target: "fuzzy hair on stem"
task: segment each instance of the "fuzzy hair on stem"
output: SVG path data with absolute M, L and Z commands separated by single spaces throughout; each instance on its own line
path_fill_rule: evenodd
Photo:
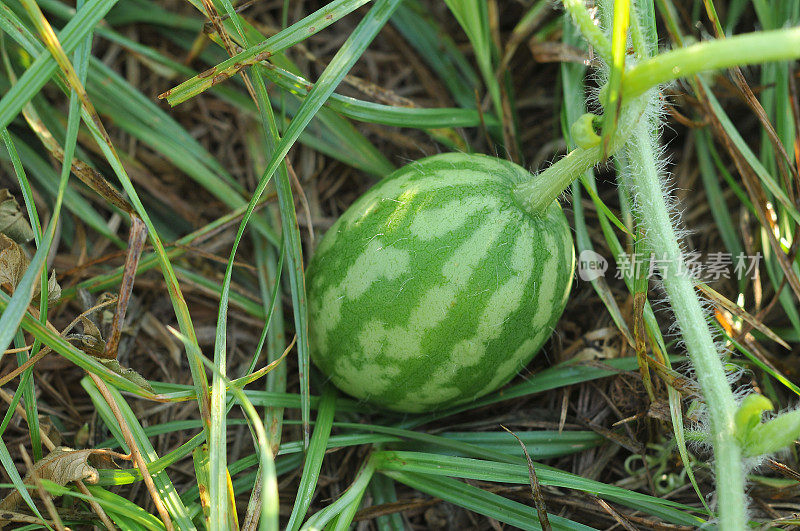
M 659 127 L 658 110 L 651 108 L 651 115 L 640 121 L 624 150 L 631 169 L 622 173 L 622 183 L 629 191 L 650 247 L 659 250 L 661 257 L 669 267 L 662 269 L 662 281 L 708 408 L 708 419 L 711 430 L 710 438 L 715 457 L 714 467 L 719 503 L 719 520 L 722 529 L 744 529 L 747 523 L 744 487 L 745 467 L 741 448 L 737 440 L 735 417 L 737 403 L 713 336 L 706 320 L 707 312 L 696 293 L 693 280 L 677 266 L 683 263 L 684 254 L 677 226 L 679 218 L 670 208 L 669 195 L 664 182 L 658 140 Z M 658 101 L 656 96 L 652 101 L 651 107 Z
M 663 151 L 659 143 L 662 107 L 657 90 L 659 85 L 674 79 L 706 70 L 772 60 L 790 59 L 799 55 L 797 46 L 786 46 L 800 40 L 800 29 L 795 29 L 756 33 L 703 43 L 650 57 L 643 38 L 633 38 L 637 58 L 645 58 L 639 65 L 631 55 L 625 78 L 624 101 L 610 146 L 604 150 L 598 146 L 578 148 L 540 174 L 516 186 L 515 197 L 532 213 L 538 212 L 551 203 L 584 170 L 620 150 L 627 163 L 620 175 L 620 181 L 633 203 L 651 249 L 655 249 L 669 266 L 662 270 L 662 283 L 692 365 L 707 406 L 704 416 L 715 458 L 714 465 L 719 503 L 719 522 L 722 529 L 745 529 L 747 522 L 747 507 L 744 489 L 746 471 L 756 460 L 746 459 L 739 438 L 736 414 L 741 401 L 749 391 L 745 387 L 732 391 L 737 375 L 726 370 L 719 346 L 707 322 L 709 310 L 695 290 L 695 281 L 685 273 L 684 231 L 680 229 L 681 215 L 673 201 L 670 188 L 665 179 Z M 563 0 L 565 7 L 588 42 L 607 63 L 608 37 L 581 0 Z M 607 0 L 600 3 L 600 15 L 605 17 L 608 25 L 615 4 Z M 607 65 L 596 74 L 607 77 Z M 717 52 L 711 62 L 705 58 L 710 52 Z M 742 47 L 750 47 L 748 54 L 741 55 Z M 604 99 L 602 91 L 598 95 L 602 105 Z M 791 418 L 780 425 L 791 424 Z
M 620 179 L 632 200 L 650 247 L 662 253 L 661 257 L 671 266 L 662 271 L 663 287 L 666 293 L 707 405 L 706 418 L 711 429 L 710 438 L 715 454 L 715 469 L 719 502 L 719 519 L 722 529 L 744 529 L 747 521 L 744 488 L 745 466 L 741 447 L 737 439 L 735 417 L 738 405 L 714 338 L 706 321 L 707 312 L 695 290 L 694 281 L 676 266 L 683 264 L 684 248 L 679 213 L 673 202 L 664 175 L 663 151 L 658 141 L 662 108 L 656 88 L 651 88 L 640 95 L 644 103 L 644 117 L 631 122 L 620 116 L 618 129 L 630 128 L 625 137 L 629 138 L 621 152 L 626 163 Z M 602 50 L 606 40 L 602 31 L 586 15 L 585 7 L 581 1 L 564 0 L 565 6 L 589 42 Z M 607 1 L 601 14 L 609 18 L 613 6 Z

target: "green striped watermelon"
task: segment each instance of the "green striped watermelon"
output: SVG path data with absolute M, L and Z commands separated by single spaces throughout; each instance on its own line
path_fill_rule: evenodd
M 573 277 L 574 255 L 570 227 L 556 201 L 541 215 L 532 215 L 513 198 L 514 185 L 532 177 L 526 170 L 512 163 L 487 156 L 456 153 L 432 156 L 403 167 L 374 186 L 341 216 L 321 241 L 307 271 L 312 361 L 342 390 L 355 397 L 398 411 L 422 412 L 471 401 L 507 383 L 535 355 L 551 333 L 565 306 Z

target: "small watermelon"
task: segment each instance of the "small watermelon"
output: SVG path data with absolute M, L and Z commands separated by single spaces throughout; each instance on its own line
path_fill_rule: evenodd
M 564 309 L 571 286 L 575 261 L 571 232 L 561 208 L 555 200 L 542 214 L 532 214 L 514 198 L 514 186 L 533 177 L 518 165 L 492 157 L 454 153 L 429 157 L 405 166 L 375 185 L 342 215 L 323 238 L 307 270 L 311 357 L 316 366 L 345 393 L 389 409 L 406 412 L 425 412 L 471 401 L 504 385 L 530 361 L 551 334 Z

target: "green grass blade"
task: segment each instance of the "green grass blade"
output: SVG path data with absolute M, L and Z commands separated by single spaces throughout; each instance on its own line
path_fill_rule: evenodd
M 32 378 L 33 366 L 24 371 L 21 379 L 23 392 L 26 420 L 32 452 L 33 463 L 35 463 L 43 457 L 42 444 L 39 428 L 40 429 L 39 417 L 34 379 Z M 26 346 L 24 336 L 21 330 L 18 330 L 15 339 L 14 344 L 15 348 L 23 348 Z M 31 354 L 27 351 L 17 352 L 17 362 L 19 367 L 29 360 Z
M 34 49 L 43 49 L 42 45 L 19 17 L 10 9 L 5 2 L 0 5 L 0 29 L 17 40 L 25 48 L 29 50 Z
M 308 146 L 346 164 L 379 178 L 385 177 L 396 169 L 394 165 L 346 119 L 332 109 L 324 107 L 319 109 L 307 126 L 298 138 L 298 142 L 303 142 Z M 291 116 L 296 116 L 304 100 L 294 95 L 289 93 L 286 98 L 276 100 L 274 104 L 280 103 L 280 109 Z M 280 131 L 285 134 L 291 122 L 288 116 L 278 123 Z
M 59 176 L 50 163 L 40 156 L 38 152 L 18 137 L 10 134 L 14 144 L 25 167 L 43 192 L 53 197 L 57 196 L 57 188 L 59 180 Z M 106 221 L 74 187 L 68 187 L 65 192 L 64 201 L 64 207 L 80 220 L 99 234 L 110 240 L 119 248 L 125 248 L 125 243 L 108 228 Z M 10 156 L 4 145 L 0 150 L 0 160 L 10 160 Z
M 126 498 L 95 485 L 86 485 L 92 496 L 94 501 L 101 505 L 112 520 L 121 525 L 120 516 L 124 520 L 128 521 L 132 524 L 138 524 L 149 530 L 158 531 L 165 529 L 163 523 L 151 514 Z M 72 496 L 87 499 L 86 497 L 78 493 L 70 492 Z
M 700 84 L 703 88 L 713 111 L 736 148 L 742 155 L 755 172 L 762 184 L 786 210 L 795 222 L 800 224 L 800 213 L 794 206 L 791 200 L 778 181 L 767 170 L 745 141 L 706 83 L 701 78 Z
M 774 370 L 755 355 L 745 346 L 730 336 L 724 329 L 720 327 L 718 323 L 714 322 L 720 334 L 736 348 L 740 352 L 748 358 L 751 362 L 784 386 L 796 395 L 800 397 L 800 388 L 785 376 L 781 373 Z
M 346 518 L 340 522 L 336 522 L 335 530 L 343 529 L 347 530 L 354 514 L 353 505 L 357 509 L 359 503 L 372 477 L 375 470 L 375 466 L 371 458 L 368 458 L 365 464 L 359 471 L 355 479 L 342 496 L 329 506 L 310 517 L 306 523 L 302 528 L 304 530 L 312 530 L 323 529 L 333 519 L 338 516 L 341 517 L 344 511 L 351 512 L 349 522 Z
M 696 133 L 695 142 L 699 168 L 708 200 L 710 209 L 726 248 L 734 256 L 744 255 L 744 250 L 717 177 L 710 149 L 710 137 L 708 132 L 700 130 Z
M 336 392 L 334 388 L 329 386 L 325 391 L 322 398 L 316 424 L 308 449 L 298 491 L 293 508 L 286 527 L 287 531 L 295 531 L 299 529 L 306 514 L 313 498 L 331 430 L 336 409 Z
M 163 95 L 172 106 L 176 105 L 200 94 L 214 85 L 236 74 L 243 66 L 252 65 L 300 42 L 309 36 L 318 32 L 355 10 L 370 0 L 336 0 L 275 35 L 255 45 L 168 91 Z
M 259 530 L 277 531 L 278 527 L 279 503 L 277 485 L 277 472 L 273 456 L 268 441 L 266 430 L 253 405 L 247 398 L 242 390 L 227 378 L 221 374 L 213 362 L 202 356 L 196 345 L 180 332 L 176 332 L 190 354 L 199 360 L 214 373 L 214 377 L 222 380 L 225 386 L 229 388 L 243 409 L 254 437 L 254 441 L 258 455 L 259 471 L 263 476 L 263 490 L 261 498 L 261 505 Z M 212 525 L 216 524 L 212 521 Z
M 441 476 L 449 476 L 487 481 L 520 484 L 527 484 L 529 480 L 527 464 L 513 464 L 439 455 L 408 452 L 395 452 L 383 451 L 376 455 L 378 469 L 382 471 L 398 471 Z M 639 493 L 585 478 L 542 465 L 536 465 L 536 471 L 539 481 L 542 485 L 573 489 L 599 496 L 664 519 L 669 522 L 684 525 L 702 525 L 703 520 L 690 514 L 693 509 L 683 504 Z
M 495 53 L 490 32 L 487 2 L 480 0 L 444 0 L 448 7 L 466 34 L 473 48 L 478 66 L 493 103 L 495 112 L 502 117 L 501 89 L 495 74 L 493 64 Z
M 6 412 L 0 424 L 0 438 L 2 437 L 9 425 L 12 418 L 16 412 L 15 410 L 23 395 L 23 393 L 28 383 L 32 376 L 29 374 L 23 373 L 21 377 L 21 381 L 10 401 Z
M 636 0 L 635 4 L 637 13 L 641 23 L 646 43 L 648 47 L 648 55 L 652 57 L 658 50 L 658 36 L 654 0 Z
M 358 121 L 400 127 L 409 127 L 423 129 L 466 127 L 481 127 L 484 123 L 489 127 L 496 127 L 500 124 L 493 115 L 483 116 L 483 123 L 477 110 L 453 108 L 421 108 L 392 106 L 369 102 L 346 96 L 332 94 L 326 103 L 327 107 L 347 117 Z M 303 78 L 280 68 L 263 68 L 266 76 L 279 86 L 294 93 L 305 96 L 313 85 Z
M 23 499 L 34 515 L 45 521 L 44 517 L 42 516 L 17 470 L 13 460 L 4 442 L 0 439 L 0 462 L 9 478 L 11 479 L 13 486 Z M 47 528 L 53 530 L 48 525 Z
M 480 86 L 480 78 L 474 71 L 469 62 L 449 35 L 431 16 L 426 7 L 417 0 L 406 0 L 396 11 L 391 20 L 393 24 L 411 46 L 415 48 L 425 62 L 429 64 L 437 77 L 444 83 L 458 105 L 464 108 L 476 108 L 475 92 Z
M 7 127 L 21 110 L 56 72 L 58 67 L 51 54 L 44 50 L 37 57 L 17 82 L 0 100 L 0 129 Z M 93 29 L 110 9 L 115 5 L 117 0 L 88 0 L 84 5 L 59 33 L 58 38 L 65 53 L 71 53 L 79 44 Z M 0 12 L 0 17 L 4 16 L 5 12 Z
M 404 471 L 384 471 L 386 475 L 394 480 L 425 493 L 518 528 L 528 530 L 538 530 L 542 529 L 533 507 L 519 503 L 448 477 L 427 476 L 423 474 Z M 552 529 L 563 530 L 591 530 L 592 528 L 553 514 L 548 514 Z
M 575 364 L 565 363 L 539 372 L 534 378 L 519 384 L 508 387 L 479 399 L 467 405 L 454 408 L 446 411 L 419 416 L 403 423 L 403 427 L 407 428 L 421 425 L 469 410 L 504 401 L 601 378 L 613 375 L 622 370 L 634 370 L 637 366 L 635 358 L 618 358 L 609 360 L 602 364 Z
M 398 500 L 394 481 L 382 474 L 373 475 L 369 488 L 372 499 L 373 506 L 397 502 Z M 378 531 L 404 531 L 405 525 L 402 516 L 397 512 L 387 515 L 379 516 L 374 520 Z
M 509 454 L 499 451 L 489 449 L 488 447 L 463 441 L 422 432 L 414 431 L 401 428 L 372 424 L 348 423 L 337 423 L 338 427 L 374 432 L 434 445 L 438 447 L 454 451 L 471 457 L 492 459 L 498 462 L 513 463 L 522 463 L 524 460 L 518 446 L 513 453 Z
M 175 524 L 181 529 L 191 530 L 196 528 L 189 517 L 187 511 L 166 471 L 163 470 L 152 474 L 152 479 L 165 506 Z M 136 415 L 116 388 L 109 385 L 108 389 L 132 434 L 134 440 L 146 463 L 151 463 L 157 460 L 158 456 L 143 429 Z M 81 384 L 88 394 L 107 426 L 117 424 L 116 418 L 111 414 L 107 404 L 92 380 L 88 376 L 81 379 Z
M 593 432 L 585 431 L 556 431 L 543 430 L 539 431 L 516 431 L 515 433 L 527 447 L 532 459 L 543 459 L 562 456 L 580 452 L 590 448 L 595 447 L 602 443 L 603 438 Z M 519 442 L 512 438 L 504 431 L 488 432 L 442 432 L 439 436 L 445 439 L 450 439 L 506 455 L 519 457 Z M 419 442 L 421 443 L 406 442 L 401 445 L 393 445 L 393 447 L 426 452 L 433 452 L 450 453 L 446 450 L 454 451 L 454 455 L 468 456 L 472 455 L 449 448 L 442 452 L 443 446 L 437 443 Z
M 34 234 L 34 240 L 37 246 L 42 245 L 43 235 L 31 189 L 23 167 L 7 129 L 3 129 L 0 133 L 11 159 L 14 170 L 23 195 L 26 208 Z M 40 460 L 43 456 L 39 427 L 38 411 L 34 383 L 32 376 L 33 366 L 23 372 L 20 387 L 23 391 L 26 415 L 34 462 Z M 20 367 L 34 354 L 38 351 L 39 345 L 36 339 L 31 351 L 21 351 L 17 353 L 17 362 Z M 25 337 L 18 329 L 14 342 L 16 348 L 25 348 Z M 44 315 L 40 309 L 41 321 L 46 323 L 46 294 L 40 297 L 44 306 Z M 44 286 L 47 282 L 47 266 L 43 267 L 39 285 Z
M 267 293 L 270 289 L 273 293 L 273 300 L 272 311 L 274 312 L 267 329 L 267 339 L 268 363 L 277 359 L 279 350 L 285 343 L 285 326 L 283 316 L 283 305 L 280 295 L 284 292 L 279 282 L 284 261 L 285 253 L 282 248 L 281 256 L 276 262 L 274 250 L 268 249 L 261 245 L 257 245 L 256 252 L 256 263 L 258 268 L 263 300 L 268 300 Z M 268 407 L 265 412 L 264 422 L 268 429 L 269 442 L 275 454 L 280 446 L 283 420 L 283 408 L 277 407 Z M 287 371 L 286 364 L 282 364 L 267 375 L 265 391 L 282 393 L 286 391 L 287 381 Z M 272 211 L 275 216 L 279 216 L 278 212 Z
M 62 172 L 52 216 L 47 229 L 40 243 L 23 276 L 15 288 L 14 293 L 3 308 L 3 312 L 0 316 L 0 359 L 16 334 L 21 322 L 25 316 L 29 305 L 33 297 L 35 284 L 44 271 L 46 258 L 53 242 L 69 174 L 69 171 Z

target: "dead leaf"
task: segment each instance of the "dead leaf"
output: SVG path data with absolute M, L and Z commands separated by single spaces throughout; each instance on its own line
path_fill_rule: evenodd
M 47 298 L 49 304 L 54 304 L 60 300 L 61 296 L 61 288 L 57 281 L 55 270 L 52 270 L 50 276 L 48 280 L 48 294 Z
M 33 239 L 34 235 L 33 231 L 25 216 L 21 210 L 15 197 L 10 193 L 8 189 L 4 188 L 0 190 L 0 233 L 4 234 L 13 240 L 19 243 L 25 243 Z
M 28 266 L 29 261 L 21 247 L 13 240 L 4 234 L 0 233 L 0 287 L 7 289 L 9 293 L 13 293 L 23 276 Z
M 46 479 L 62 486 L 80 480 L 92 484 L 97 482 L 99 478 L 99 473 L 96 467 L 103 468 L 118 468 L 112 459 L 116 458 L 127 458 L 123 455 L 107 449 L 94 449 L 76 450 L 63 446 L 55 448 L 52 452 L 33 465 L 33 471 L 29 471 L 23 480 L 26 485 L 32 484 L 32 474 L 34 470 L 40 479 Z M 23 503 L 22 496 L 15 490 L 0 502 L 0 511 L 13 511 Z M 9 521 L 0 518 L 0 528 Z
M 579 350 L 572 359 L 576 361 L 586 361 L 611 359 L 619 356 L 619 349 L 614 348 L 610 345 L 606 344 L 601 344 L 597 345 L 592 345 Z
M 105 358 L 105 351 L 106 343 L 97 325 L 84 315 L 78 316 L 83 325 L 83 334 L 71 334 L 65 337 L 70 340 L 76 340 L 80 341 L 80 347 L 83 351 L 92 356 L 98 361 L 102 363 L 110 370 L 137 385 L 151 392 L 155 392 L 148 381 L 137 372 L 135 370 L 121 366 L 115 358 Z
M 89 319 L 85 316 L 81 314 L 80 319 L 83 325 L 84 334 L 76 334 L 68 336 L 69 339 L 79 339 L 81 342 L 81 347 L 86 353 L 96 357 L 101 357 L 105 350 L 105 342 L 98 327 Z
M 672 419 L 671 418 L 671 411 L 669 403 L 666 401 L 660 399 L 651 403 L 647 413 L 649 417 L 669 423 Z
M 30 263 L 28 258 L 20 245 L 3 233 L 0 233 L 0 287 L 4 288 L 12 295 L 21 280 Z M 48 302 L 52 304 L 56 303 L 61 297 L 61 288 L 57 281 L 55 270 L 52 270 L 48 280 Z M 34 300 L 40 296 L 40 284 L 37 278 L 34 288 L 33 296 Z
M 52 270 L 48 280 L 48 289 L 47 298 L 49 304 L 54 304 L 60 300 L 61 296 L 61 288 L 57 281 L 55 270 Z M 38 277 L 34 289 L 34 293 L 33 300 L 38 300 L 41 295 L 40 284 Z

